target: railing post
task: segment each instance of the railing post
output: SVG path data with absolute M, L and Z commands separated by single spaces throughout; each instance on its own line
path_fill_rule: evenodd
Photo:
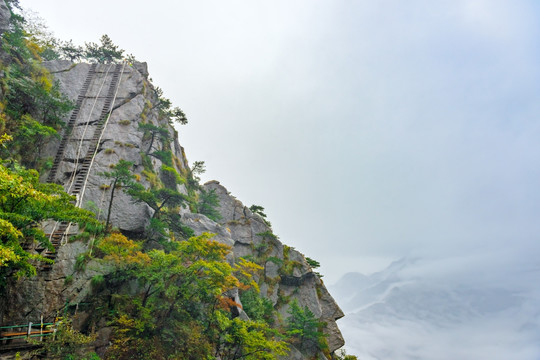
M 40 320 L 41 320 L 40 333 L 41 337 L 40 335 L 40 341 L 43 341 L 43 315 L 41 315 Z
M 30 338 L 31 330 L 32 326 L 32 322 L 29 322 L 27 334 L 27 337 Z

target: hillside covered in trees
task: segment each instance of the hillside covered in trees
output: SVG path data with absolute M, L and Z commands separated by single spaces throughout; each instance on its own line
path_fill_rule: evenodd
M 123 359 L 354 359 L 338 350 L 345 344 L 335 321 L 344 315 L 329 294 L 316 270 L 318 262 L 287 246 L 274 233 L 261 205 L 245 206 L 216 181 L 200 184 L 204 163 L 196 160 L 190 167 L 174 126 L 187 125 L 187 116 L 150 81 L 146 63 L 137 62 L 104 35 L 98 43 L 87 43 L 82 47 L 53 38 L 43 27 L 25 19 L 17 0 L 0 1 L 0 136 L 0 354 L 0 358 Z M 18 324 L 50 324 L 37 330 L 28 325 L 25 336 L 15 336 Z

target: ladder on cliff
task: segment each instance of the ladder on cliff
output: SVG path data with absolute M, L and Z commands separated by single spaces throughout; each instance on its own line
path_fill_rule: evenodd
M 51 183 L 55 180 L 59 165 L 63 161 L 64 157 L 65 148 L 68 141 L 70 137 L 79 114 L 83 102 L 87 95 L 89 87 L 94 77 L 96 70 L 97 64 L 93 63 L 90 67 L 87 76 L 78 96 L 75 107 L 71 114 L 57 151 L 52 167 L 47 178 L 47 182 Z
M 49 238 L 49 240 L 54 249 L 54 250 L 47 248 L 42 252 L 42 256 L 52 261 L 56 259 L 58 248 L 60 247 L 65 236 L 67 236 L 67 231 L 71 223 L 64 221 L 57 223 L 52 233 Z M 41 270 L 48 271 L 52 270 L 52 263 L 43 263 L 41 266 Z
M 116 64 L 111 81 L 104 103 L 97 125 L 92 138 L 90 142 L 88 151 L 82 162 L 80 170 L 78 171 L 70 190 L 70 194 L 79 197 L 79 203 L 83 201 L 81 197 L 80 199 L 81 191 L 86 182 L 88 173 L 93 160 L 98 151 L 99 143 L 104 131 L 105 125 L 112 111 L 112 106 L 115 99 L 115 95 L 119 81 L 122 68 L 122 64 Z
M 75 177 L 69 185 L 68 194 L 77 196 L 76 206 L 81 206 L 84 190 L 88 177 L 90 168 L 99 148 L 100 142 L 102 136 L 109 117 L 112 111 L 118 88 L 120 78 L 124 68 L 123 64 L 116 64 L 112 76 L 100 115 L 97 122 L 93 136 L 90 142 L 88 150 L 81 164 L 80 169 L 74 168 L 74 173 Z M 64 159 L 65 146 L 71 137 L 72 131 L 78 117 L 80 108 L 84 99 L 89 98 L 86 94 L 96 72 L 96 64 L 92 64 L 77 101 L 76 109 L 73 112 L 56 155 L 54 163 L 48 178 L 48 182 L 54 181 L 59 166 Z M 49 238 L 53 248 L 52 250 L 47 248 L 42 252 L 42 256 L 53 261 L 56 259 L 58 249 L 68 235 L 69 230 L 71 223 L 63 221 L 56 223 Z M 41 270 L 48 271 L 52 269 L 52 264 L 45 263 L 41 266 Z M 99 98 L 100 94 L 97 94 L 95 98 Z

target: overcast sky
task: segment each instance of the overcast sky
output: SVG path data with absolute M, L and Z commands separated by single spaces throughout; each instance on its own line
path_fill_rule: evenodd
M 147 63 L 154 82 L 188 116 L 189 124 L 178 129 L 189 161 L 204 160 L 208 169 L 203 180 L 217 179 L 245 204 L 264 206 L 276 234 L 285 242 L 322 263 L 322 272 L 330 283 L 347 271 L 371 272 L 404 255 L 464 259 L 472 272 L 498 270 L 532 269 L 540 256 L 540 140 L 540 3 L 533 1 L 477 0 L 420 1 L 304 0 L 126 1 L 20 0 L 22 5 L 36 10 L 59 38 L 96 42 L 106 32 L 116 44 Z

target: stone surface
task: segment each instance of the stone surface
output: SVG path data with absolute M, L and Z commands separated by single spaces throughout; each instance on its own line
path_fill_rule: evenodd
M 52 270 L 48 272 L 38 271 L 37 276 L 19 281 L 16 287 L 7 289 L 7 293 L 0 300 L 0 323 L 21 323 L 39 320 L 42 314 L 45 322 L 51 322 L 65 306 L 74 306 L 85 299 L 91 289 L 90 282 L 95 275 L 107 273 L 110 269 L 94 260 L 89 262 L 85 266 L 85 271 L 75 271 L 75 265 L 78 256 L 87 251 L 89 245 L 79 241 L 65 244 L 59 248 L 58 255 Z
M 268 278 L 273 279 L 279 276 L 279 266 L 275 263 L 272 261 L 266 261 L 265 266 L 265 276 Z
M 280 359 L 285 360 L 302 360 L 306 359 L 304 355 L 298 350 L 296 348 L 292 347 L 290 353 L 285 356 L 280 358 Z
M 224 227 L 211 220 L 204 215 L 200 214 L 186 213 L 183 217 L 183 223 L 193 229 L 196 235 L 200 235 L 205 232 L 215 234 L 213 239 L 221 243 L 232 247 L 234 245 L 234 241 L 231 237 L 231 233 Z
M 0 35 L 4 32 L 9 29 L 9 27 L 11 15 L 10 11 L 6 4 L 4 0 L 0 0 Z

